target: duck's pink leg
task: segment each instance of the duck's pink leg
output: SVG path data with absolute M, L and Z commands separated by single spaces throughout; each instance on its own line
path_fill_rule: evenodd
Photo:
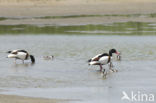
M 100 69 L 101 73 L 103 68 L 101 64 L 100 65 Z

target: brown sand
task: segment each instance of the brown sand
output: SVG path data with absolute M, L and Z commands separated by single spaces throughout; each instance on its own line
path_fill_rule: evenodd
M 0 103 L 67 103 L 68 101 L 68 100 L 54 99 L 49 99 L 39 98 L 25 97 L 21 96 L 9 95 L 0 95 Z
M 0 17 L 16 17 L 14 18 L 21 17 L 27 17 L 30 19 L 13 20 L 10 20 L 0 21 L 0 25 L 5 25 L 26 24 L 34 24 L 39 25 L 37 24 L 43 25 L 41 24 L 61 25 L 67 24 L 71 25 L 88 24 L 109 23 L 112 22 L 133 21 L 137 21 L 152 22 L 156 21 L 155 18 L 142 18 L 130 17 L 132 18 L 124 17 L 86 17 L 62 19 L 31 19 L 29 18 L 34 17 L 55 16 L 76 15 L 83 15 L 81 14 L 90 15 L 94 15 L 115 14 L 145 14 L 156 13 L 156 0 L 0 0 Z
M 47 4 L 47 5 L 43 3 L 45 5 L 40 4 L 28 5 L 30 3 L 20 3 L 17 5 L 12 5 L 14 4 L 13 2 L 11 6 L 11 2 L 8 3 L 8 5 L 1 3 L 0 4 L 0 16 L 12 16 L 16 17 L 21 16 L 29 16 L 27 17 L 34 16 L 56 16 L 69 15 L 73 15 L 90 14 L 95 14 L 93 15 L 100 14 L 125 14 L 144 13 L 155 13 L 156 11 L 156 0 L 143 0 L 141 3 L 141 0 L 138 1 L 140 2 L 129 2 L 126 0 L 128 2 L 121 2 L 117 0 L 106 2 L 101 2 L 101 1 L 93 3 L 94 2 L 83 3 L 79 2 L 78 4 L 77 1 L 79 0 L 69 0 L 72 2 L 65 2 L 65 0 L 62 0 L 66 3 L 65 4 L 57 2 L 55 3 L 51 3 Z M 54 1 L 56 0 L 51 0 Z M 91 0 L 88 0 L 89 1 Z M 147 2 L 148 1 L 150 2 Z

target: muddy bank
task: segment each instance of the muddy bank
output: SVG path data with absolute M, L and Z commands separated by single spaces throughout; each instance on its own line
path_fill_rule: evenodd
M 121 0 L 117 1 L 113 0 L 109 1 L 105 0 L 106 1 L 96 0 L 83 0 L 85 1 L 79 0 L 81 1 L 75 0 L 70 1 L 68 0 L 45 0 L 47 1 L 27 0 L 29 1 L 24 0 L 20 1 L 21 0 L 16 0 L 12 1 L 8 0 L 7 1 L 1 0 L 0 3 L 0 17 L 19 18 L 27 18 L 25 19 L 18 19 L 4 20 L 0 20 L 0 25 L 8 25 L 27 24 L 31 24 L 40 25 L 44 24 L 57 25 L 64 25 L 64 24 L 68 25 L 95 24 L 103 23 L 122 22 L 132 21 L 147 22 L 154 22 L 156 18 L 146 17 L 142 17 L 144 16 L 138 17 L 129 17 L 117 16 L 119 17 L 113 16 L 104 16 L 100 17 L 96 16 L 97 15 L 120 15 L 147 14 L 155 14 L 156 12 L 156 4 L 155 0 L 134 0 L 130 1 L 130 0 L 125 1 Z M 57 16 L 76 16 L 85 15 L 96 15 L 94 16 L 90 17 L 64 18 L 51 18 L 47 19 L 47 18 L 38 19 L 34 19 L 34 17 L 38 17 Z
M 82 4 L 81 2 L 75 2 L 75 0 L 72 0 L 72 1 L 68 3 L 66 2 L 65 4 L 61 3 L 53 4 L 54 3 L 47 5 L 49 4 L 45 5 L 43 2 L 44 5 L 27 5 L 24 3 L 22 3 L 18 5 L 14 5 L 6 4 L 4 5 L 0 4 L 0 16 L 11 17 L 26 17 L 45 16 L 54 16 L 73 15 L 80 15 L 84 14 L 88 15 L 93 14 L 95 15 L 100 14 L 100 15 L 105 14 L 129 14 L 142 13 L 140 14 L 147 13 L 155 13 L 156 11 L 156 2 L 146 2 L 142 1 L 138 2 L 118 2 L 114 1 L 110 2 L 104 2 L 86 3 Z M 74 3 L 76 4 L 73 4 Z
M 10 95 L 0 95 L 0 103 L 67 103 L 67 100 L 52 99 L 37 98 L 27 97 L 22 96 Z

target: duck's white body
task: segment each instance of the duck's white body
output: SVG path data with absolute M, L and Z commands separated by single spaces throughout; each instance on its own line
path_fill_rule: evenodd
M 14 58 L 24 60 L 26 60 L 26 56 L 29 54 L 22 52 L 17 52 L 17 54 L 12 54 L 12 53 L 8 55 L 8 58 Z M 27 59 L 29 59 L 28 57 Z
M 89 61 L 89 65 L 104 65 L 108 64 L 110 60 L 109 60 L 109 56 L 104 56 L 100 58 L 98 59 L 100 60 L 94 61 L 98 56 L 98 55 L 92 58 L 94 59 L 90 62 Z M 110 57 L 110 58 L 112 61 L 112 57 Z

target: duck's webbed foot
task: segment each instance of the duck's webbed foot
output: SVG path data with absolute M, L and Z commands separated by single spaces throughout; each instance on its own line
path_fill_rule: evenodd
M 110 69 L 111 72 L 118 72 L 118 70 L 114 69 Z
M 106 79 L 107 73 L 105 69 L 104 68 L 102 72 L 102 76 L 105 80 Z

